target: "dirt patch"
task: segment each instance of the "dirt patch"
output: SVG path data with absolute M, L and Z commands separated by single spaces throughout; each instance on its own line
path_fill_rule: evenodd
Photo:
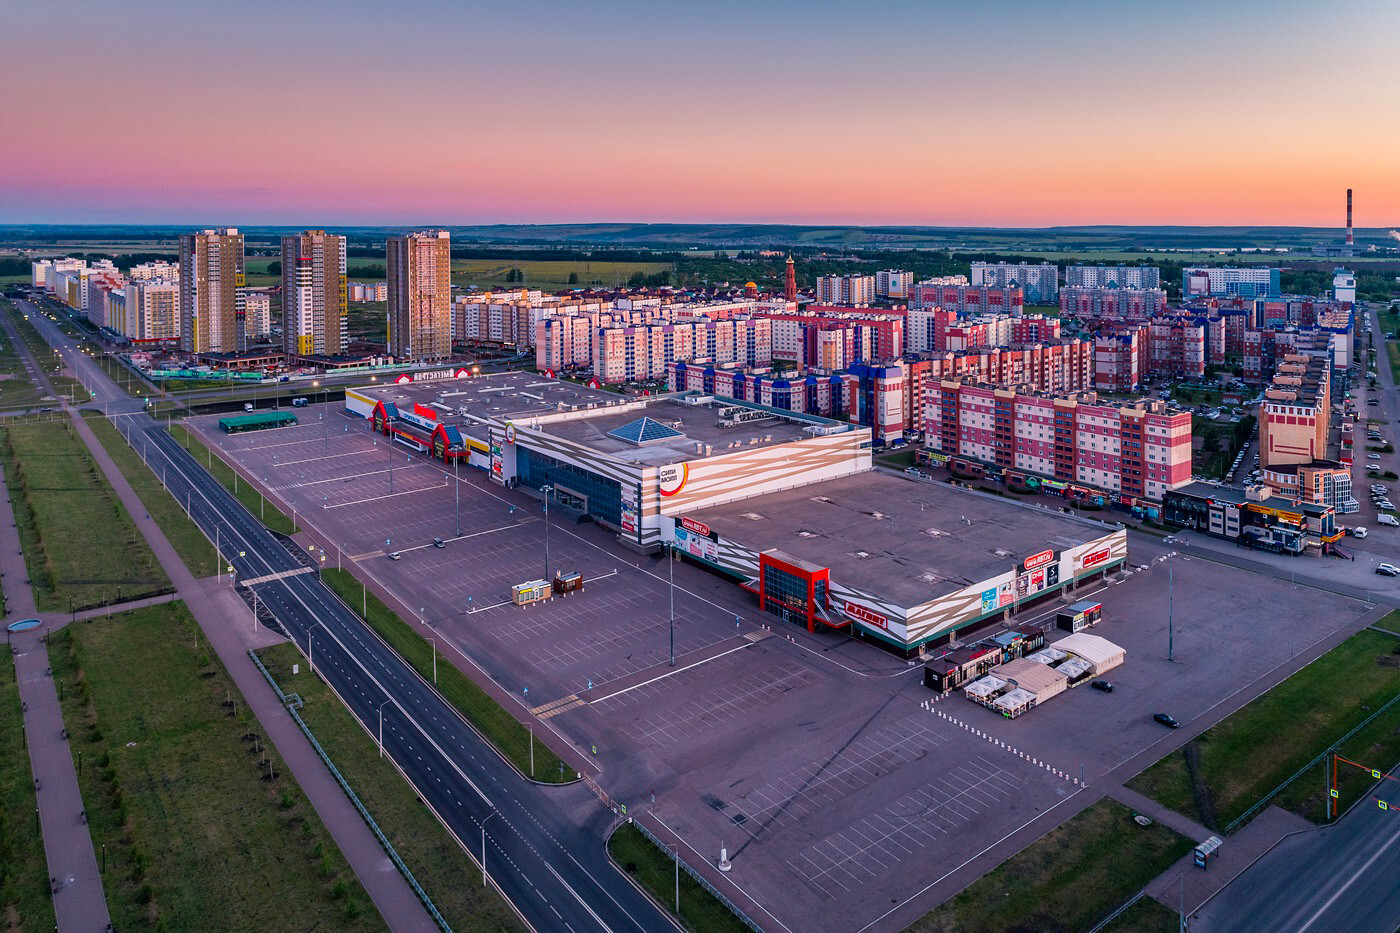
M 1183 747 L 1182 752 L 1191 784 L 1193 798 L 1204 825 L 1213 830 L 1219 829 L 1214 797 L 1202 776 L 1200 770 L 1200 753 L 1198 743 L 1193 740 Z

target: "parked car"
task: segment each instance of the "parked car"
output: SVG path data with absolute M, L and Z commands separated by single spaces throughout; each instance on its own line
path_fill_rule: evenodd
M 1400 519 L 1397 519 L 1395 516 L 1387 514 L 1379 514 L 1376 519 L 1379 524 L 1395 527 L 1400 527 Z
M 1109 681 L 1101 679 L 1096 679 L 1091 682 L 1092 687 L 1103 692 L 1113 692 L 1115 686 Z
M 1359 526 L 1350 530 L 1350 534 L 1355 537 L 1364 539 L 1368 533 L 1368 529 L 1364 526 Z
M 435 537 L 432 543 L 434 548 L 445 548 L 445 541 L 439 537 Z
M 402 556 L 401 552 L 396 551 L 392 551 L 387 555 L 390 560 L 396 561 L 400 560 Z
M 1160 712 L 1153 715 L 1153 720 L 1172 729 L 1179 728 L 1180 724 L 1171 714 Z
M 1381 458 L 1379 454 L 1374 453 L 1370 453 L 1366 455 L 1368 460 L 1380 460 Z
M 1391 577 L 1400 576 L 1400 568 L 1390 563 L 1381 563 L 1375 568 L 1375 573 Z

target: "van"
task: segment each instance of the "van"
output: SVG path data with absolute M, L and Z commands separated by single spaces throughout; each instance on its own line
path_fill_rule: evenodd
M 1400 519 L 1397 519 L 1395 516 L 1387 514 L 1379 514 L 1376 520 L 1379 524 L 1395 527 L 1400 527 Z
M 252 412 L 254 409 L 254 405 L 251 403 L 245 403 L 243 407 L 245 412 Z
M 308 399 L 305 397 L 297 397 L 292 400 L 293 407 L 306 407 L 308 404 Z

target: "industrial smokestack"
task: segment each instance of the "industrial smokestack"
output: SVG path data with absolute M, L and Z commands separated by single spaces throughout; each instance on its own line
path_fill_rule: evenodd
M 1347 246 L 1354 246 L 1352 205 L 1353 207 L 1353 194 L 1352 189 L 1348 188 L 1347 193 L 1346 231 L 1345 242 Z

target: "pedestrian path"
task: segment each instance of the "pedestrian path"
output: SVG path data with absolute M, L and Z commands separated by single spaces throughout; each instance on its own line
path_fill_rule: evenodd
M 60 623 L 9 636 L 23 712 L 23 725 L 36 791 L 39 829 L 42 835 L 59 931 L 106 931 L 110 920 L 93 842 L 86 821 L 73 758 L 46 652 L 47 633 Z M 7 486 L 0 472 L 0 567 L 6 599 L 5 623 L 35 616 L 35 602 L 21 550 Z M 22 814 L 11 817 L 20 826 Z

